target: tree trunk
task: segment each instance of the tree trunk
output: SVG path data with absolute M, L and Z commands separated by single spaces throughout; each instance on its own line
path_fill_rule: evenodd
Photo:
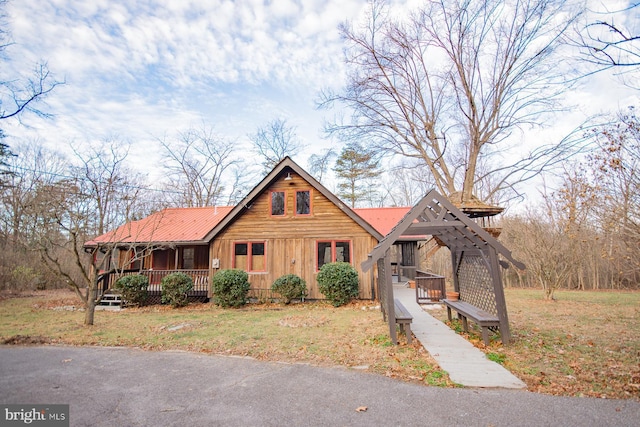
M 462 198 L 461 202 L 463 205 L 467 202 L 471 201 L 472 199 L 475 181 L 476 167 L 479 155 L 481 145 L 473 142 L 471 144 L 467 168 L 465 173 L 462 190 Z
M 545 300 L 554 300 L 554 294 L 555 288 L 550 286 L 546 286 L 544 290 Z
M 85 306 L 85 316 L 84 325 L 89 326 L 94 325 L 94 318 L 96 302 L 97 294 L 97 270 L 92 259 L 92 263 L 90 267 L 90 284 L 87 290 L 87 296 Z
M 85 313 L 84 326 L 90 326 L 94 325 L 94 318 L 96 302 L 95 301 L 95 289 L 93 292 L 89 291 L 89 297 L 86 304 Z

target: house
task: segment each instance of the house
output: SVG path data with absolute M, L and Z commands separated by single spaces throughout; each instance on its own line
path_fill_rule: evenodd
M 411 208 L 381 208 L 351 209 L 288 157 L 280 162 L 240 203 L 232 207 L 179 208 L 165 209 L 139 221 L 131 222 L 86 243 L 86 249 L 97 249 L 116 254 L 112 260 L 119 268 L 125 267 L 128 273 L 138 272 L 149 276 L 152 292 L 160 293 L 159 282 L 164 275 L 177 270 L 191 275 L 195 282 L 194 296 L 210 296 L 210 279 L 217 270 L 235 268 L 247 271 L 251 285 L 250 296 L 257 298 L 269 298 L 271 285 L 279 277 L 286 274 L 296 274 L 306 281 L 310 299 L 323 299 L 315 280 L 319 269 L 326 263 L 342 261 L 351 263 L 358 272 L 360 281 L 359 299 L 372 299 L 376 297 L 372 273 L 364 273 L 360 266 L 370 252 Z M 406 269 L 405 276 L 415 275 L 415 255 L 418 237 L 399 238 L 398 266 Z M 103 275 L 101 286 L 104 291 L 112 286 L 117 273 Z

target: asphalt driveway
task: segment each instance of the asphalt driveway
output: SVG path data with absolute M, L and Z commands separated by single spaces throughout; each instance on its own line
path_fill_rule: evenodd
M 153 352 L 123 348 L 70 347 L 46 346 L 40 347 L 0 346 L 0 404 L 69 404 L 71 426 L 401 426 L 436 426 L 453 425 L 478 426 L 636 426 L 640 417 L 640 403 L 635 401 L 553 397 L 519 390 L 491 389 L 447 389 L 410 384 L 380 376 L 343 368 L 323 368 L 304 365 L 263 362 L 250 359 L 179 352 Z

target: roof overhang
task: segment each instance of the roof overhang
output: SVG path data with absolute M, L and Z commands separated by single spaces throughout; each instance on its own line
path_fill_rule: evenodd
M 119 241 L 117 242 L 88 242 L 84 244 L 84 249 L 109 248 L 113 248 L 118 247 L 123 248 L 125 247 L 130 248 L 143 246 L 156 248 L 167 247 L 190 246 L 201 246 L 208 245 L 208 241 L 155 241 L 151 242 L 147 241 L 135 242 L 136 241 L 128 242 Z

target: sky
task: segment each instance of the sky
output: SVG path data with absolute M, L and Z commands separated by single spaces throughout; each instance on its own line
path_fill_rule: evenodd
M 45 61 L 56 78 L 66 82 L 54 90 L 41 108 L 53 116 L 47 119 L 26 115 L 20 120 L 2 124 L 9 137 L 39 140 L 50 146 L 62 146 L 71 142 L 78 144 L 114 137 L 134 142 L 131 158 L 140 170 L 154 170 L 160 160 L 158 140 L 206 123 L 218 133 L 241 144 L 249 143 L 247 136 L 276 118 L 286 119 L 288 124 L 295 127 L 306 148 L 295 160 L 305 168 L 308 156 L 336 143 L 323 139 L 322 124 L 335 113 L 314 108 L 322 88 L 338 89 L 344 81 L 345 67 L 342 61 L 342 44 L 337 27 L 341 22 L 362 18 L 367 0 L 163 0 L 10 0 L 7 9 L 14 44 L 8 52 L 10 72 L 25 74 L 39 61 Z M 590 114 L 617 109 L 637 102 L 637 94 L 624 86 L 611 73 L 594 77 L 568 96 L 576 107 L 553 122 L 541 137 L 554 138 L 573 127 Z M 418 0 L 394 0 L 396 6 L 407 10 Z
M 297 129 L 298 136 L 311 147 L 323 143 L 321 129 L 324 113 L 315 109 L 319 90 L 324 87 L 339 87 L 344 71 L 341 54 L 342 48 L 337 28 L 340 22 L 360 16 L 366 1 L 324 0 L 296 2 L 286 0 L 268 1 L 152 1 L 94 0 L 90 1 L 56 0 L 11 0 L 8 8 L 14 44 L 11 48 L 12 64 L 17 71 L 31 70 L 36 62 L 44 60 L 57 79 L 66 81 L 47 98 L 43 110 L 55 116 L 49 120 L 23 116 L 22 127 L 15 122 L 5 132 L 24 137 L 40 137 L 49 142 L 82 142 L 114 136 L 135 141 L 134 155 L 149 158 L 150 149 L 157 146 L 157 139 L 206 122 L 221 134 L 242 143 L 261 126 L 276 118 L 282 118 Z

